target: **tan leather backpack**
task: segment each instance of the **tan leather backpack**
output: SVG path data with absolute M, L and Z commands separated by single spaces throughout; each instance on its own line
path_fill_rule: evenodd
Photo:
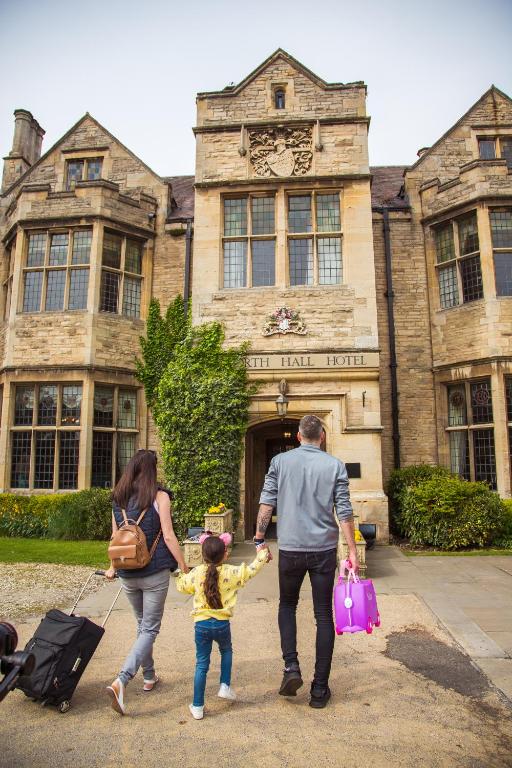
M 148 509 L 144 510 L 136 521 L 127 517 L 126 511 L 122 508 L 123 521 L 117 530 L 113 532 L 108 549 L 108 555 L 115 569 L 140 569 L 149 564 L 159 542 L 162 533 L 161 528 L 150 550 L 148 550 L 145 534 L 139 525 Z

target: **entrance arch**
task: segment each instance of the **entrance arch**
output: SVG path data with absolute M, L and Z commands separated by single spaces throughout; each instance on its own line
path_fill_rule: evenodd
M 259 503 L 259 499 L 265 476 L 273 456 L 279 453 L 294 449 L 300 445 L 296 436 L 298 431 L 299 419 L 287 418 L 262 422 L 251 427 L 246 431 L 245 446 L 245 539 L 251 539 L 255 533 Z M 276 516 L 274 511 L 274 515 L 271 523 L 267 531 L 267 538 L 276 538 Z

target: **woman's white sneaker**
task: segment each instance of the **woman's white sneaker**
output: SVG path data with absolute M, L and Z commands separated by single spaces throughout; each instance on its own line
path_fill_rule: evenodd
M 203 719 L 204 715 L 204 707 L 202 706 L 194 706 L 193 704 L 189 704 L 189 709 L 194 719 L 198 720 Z
M 114 710 L 123 716 L 125 714 L 126 710 L 124 703 L 124 686 L 122 682 L 118 678 L 109 686 L 108 686 L 106 690 L 111 698 L 111 705 Z
M 234 701 L 237 697 L 236 694 L 232 688 L 224 683 L 223 682 L 220 686 L 218 693 L 218 697 Z

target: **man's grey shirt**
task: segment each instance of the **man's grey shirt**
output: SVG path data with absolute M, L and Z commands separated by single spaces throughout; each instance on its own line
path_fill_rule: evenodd
M 353 513 L 350 498 L 347 470 L 343 462 L 311 444 L 303 444 L 298 448 L 276 455 L 271 461 L 260 497 L 260 504 L 266 504 L 277 508 L 277 532 L 279 549 L 287 551 L 324 551 L 337 547 L 339 528 L 335 519 L 333 507 L 340 522 L 352 519 Z

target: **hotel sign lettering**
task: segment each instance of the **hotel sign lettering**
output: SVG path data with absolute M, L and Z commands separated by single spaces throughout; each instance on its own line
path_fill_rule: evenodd
M 246 366 L 250 371 L 277 370 L 325 370 L 377 368 L 379 364 L 379 352 L 326 352 L 324 353 L 292 353 L 270 354 L 251 354 L 246 357 Z

